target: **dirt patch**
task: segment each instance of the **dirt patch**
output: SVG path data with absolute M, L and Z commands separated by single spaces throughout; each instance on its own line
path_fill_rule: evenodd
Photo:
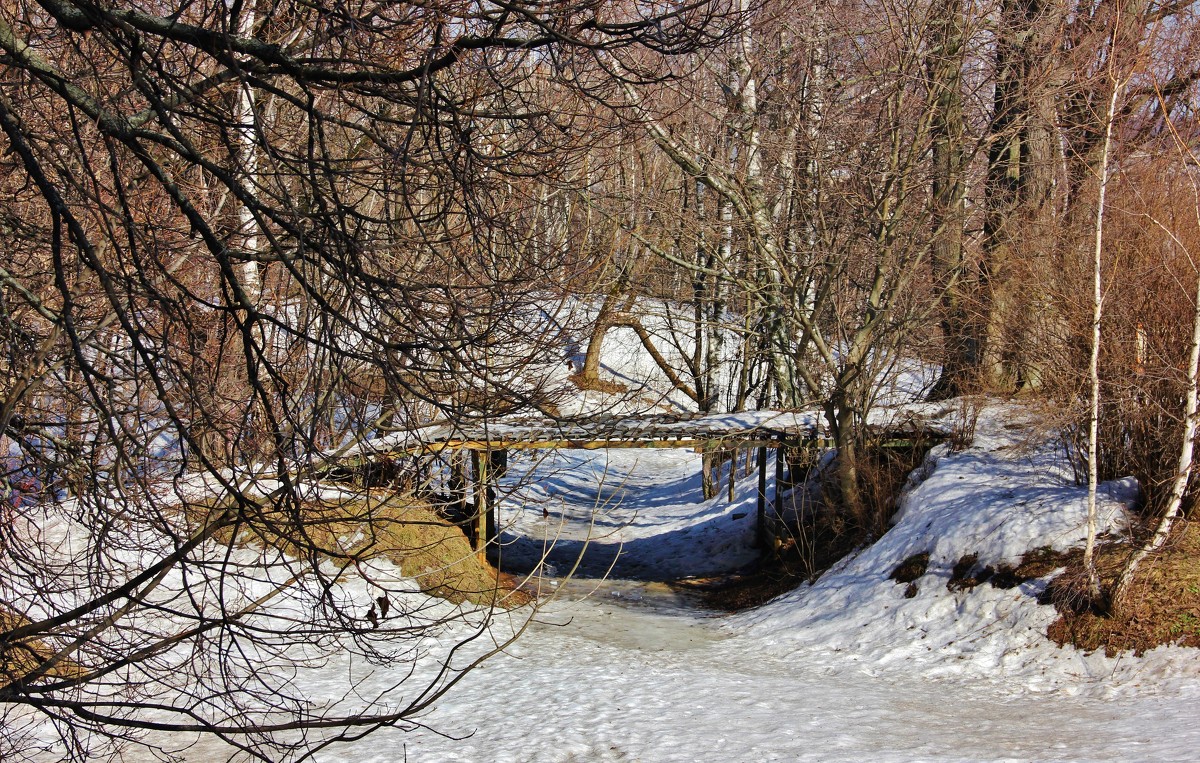
M 755 608 L 778 596 L 793 590 L 804 582 L 803 578 L 789 573 L 773 564 L 766 564 L 759 568 L 722 576 L 695 578 L 673 581 L 668 585 L 677 590 L 697 593 L 704 607 L 725 612 L 734 612 Z
M 898 583 L 912 583 L 924 575 L 927 569 L 930 556 L 928 552 L 922 552 L 908 557 L 895 568 L 888 577 Z
M 994 574 L 994 569 L 990 566 L 978 565 L 978 554 L 973 553 L 962 556 L 956 563 L 952 569 L 950 578 L 947 583 L 947 589 L 953 592 L 970 590 L 991 579 Z
M 1086 650 L 1103 649 L 1111 656 L 1123 651 L 1131 651 L 1139 655 L 1160 645 L 1172 643 L 1192 647 L 1200 647 L 1200 522 L 1180 522 L 1167 545 L 1158 553 L 1143 562 L 1132 583 L 1122 610 L 1111 614 L 1098 614 L 1080 605 L 1083 576 L 1079 559 L 1048 588 L 1047 597 L 1057 606 L 1060 616 L 1049 628 L 1048 636 L 1061 645 L 1069 643 Z M 1108 545 L 1097 550 L 1097 565 L 1104 587 L 1112 586 L 1131 550 L 1127 545 Z
M 953 592 L 968 591 L 982 584 L 987 583 L 998 589 L 1010 589 L 1030 580 L 1044 577 L 1061 568 L 1068 566 L 1080 557 L 1080 551 L 1058 552 L 1046 546 L 1026 553 L 1017 565 L 979 565 L 977 552 L 965 555 L 954 564 L 946 588 Z
M 920 591 L 915 581 L 924 575 L 927 570 L 930 556 L 928 552 L 921 552 L 910 556 L 900 563 L 888 577 L 898 583 L 907 584 L 904 593 L 905 598 L 915 598 Z
M 774 564 L 765 564 L 758 568 L 722 576 L 695 578 L 673 581 L 669 585 L 676 590 L 697 593 L 704 606 L 718 611 L 735 612 L 754 608 L 798 587 L 805 580 Z
M 1027 552 L 1017 566 L 999 565 L 988 582 L 995 587 L 1002 589 L 1010 589 L 1030 580 L 1046 577 L 1056 570 L 1070 565 L 1075 560 L 1081 558 L 1082 552 L 1077 549 L 1065 552 L 1055 550 L 1049 547 L 1043 547 Z
M 844 531 L 843 525 L 827 516 L 804 528 L 789 528 L 790 536 L 784 539 L 774 554 L 768 554 L 752 567 L 729 575 L 706 578 L 694 578 L 672 582 L 673 587 L 698 593 L 704 605 L 715 610 L 733 612 L 757 607 L 806 583 L 811 583 L 836 563 L 861 545 L 854 534 Z

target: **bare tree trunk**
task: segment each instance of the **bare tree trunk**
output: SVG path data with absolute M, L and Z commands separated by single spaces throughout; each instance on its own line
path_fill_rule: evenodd
M 859 531 L 865 528 L 865 507 L 859 484 L 859 455 L 858 444 L 859 428 L 855 419 L 854 406 L 841 402 L 836 398 L 826 406 L 826 414 L 832 424 L 834 439 L 837 452 L 837 482 L 843 509 L 860 524 Z
M 615 281 L 600 306 L 586 351 L 583 367 L 575 379 L 580 389 L 590 389 L 601 390 L 613 388 L 616 384 L 603 382 L 599 377 L 599 373 L 603 342 L 608 330 L 616 325 L 614 321 L 616 315 L 628 310 L 632 305 L 633 297 L 629 295 L 624 306 L 619 308 L 617 302 L 626 288 L 631 277 L 633 269 L 632 265 L 621 265 Z
M 619 296 L 614 292 L 610 292 L 604 299 L 598 312 L 586 351 L 584 363 L 580 372 L 576 377 L 576 383 L 583 389 L 596 389 L 602 386 L 599 376 L 600 361 L 604 338 L 608 330 L 613 325 L 611 319 L 616 309 L 616 300 Z
M 1100 582 L 1095 563 L 1094 553 L 1097 530 L 1097 495 L 1099 460 L 1098 451 L 1100 395 L 1099 356 L 1103 304 L 1102 283 L 1102 265 L 1103 231 L 1113 124 L 1116 106 L 1121 87 L 1114 81 L 1105 121 L 1105 134 L 1100 168 L 1099 187 L 1094 232 L 1091 350 L 1089 363 L 1090 395 L 1088 458 L 1087 536 L 1083 563 L 1090 595 L 1093 601 L 1099 601 L 1101 594 Z
M 1036 348 L 1048 341 L 1037 330 L 1022 293 L 1020 274 L 1014 268 L 1019 253 L 1027 250 L 1036 255 L 1039 248 L 1030 236 L 1044 234 L 1050 209 L 1049 196 L 1055 182 L 1052 155 L 1056 94 L 1050 77 L 1055 64 L 1054 53 L 1064 6 L 1056 0 L 1003 0 L 995 58 L 996 77 L 993 112 L 989 130 L 988 164 L 985 185 L 986 204 L 980 289 L 983 306 L 980 367 L 986 384 L 1001 391 L 1039 385 L 1041 373 Z
M 932 210 L 933 236 L 931 260 L 935 285 L 940 292 L 943 351 L 943 371 L 930 396 L 934 399 L 946 399 L 962 394 L 968 377 L 976 372 L 979 359 L 979 340 L 973 334 L 968 318 L 963 282 L 963 243 L 966 218 L 963 172 L 963 140 L 965 129 L 962 104 L 961 81 L 964 22 L 960 0 L 939 0 L 931 10 L 935 48 L 928 61 L 934 105 L 931 129 L 933 136 L 933 165 Z

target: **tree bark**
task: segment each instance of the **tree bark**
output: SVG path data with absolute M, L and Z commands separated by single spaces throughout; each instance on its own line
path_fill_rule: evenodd
M 941 302 L 941 327 L 943 339 L 943 368 L 939 379 L 930 395 L 931 399 L 946 399 L 962 394 L 977 370 L 979 359 L 979 341 L 970 324 L 963 281 L 963 245 L 966 217 L 963 172 L 963 142 L 965 130 L 962 101 L 961 80 L 964 26 L 963 11 L 959 0 L 937 0 L 931 9 L 934 48 L 927 63 L 933 90 L 932 147 L 933 176 L 931 217 L 934 231 L 931 249 L 931 261 L 935 285 Z
M 985 212 L 979 300 L 982 306 L 984 326 L 980 335 L 982 376 L 987 385 L 1002 392 L 1040 385 L 1042 371 L 1037 348 L 1048 340 L 1036 329 L 1037 307 L 1046 301 L 1026 298 L 1022 291 L 1029 286 L 1015 268 L 1018 253 L 1036 261 L 1050 245 L 1045 239 L 1052 210 L 1049 197 L 1054 186 L 1054 149 L 1056 98 L 1053 75 L 1058 62 L 1056 45 L 1063 17 L 1063 4 L 1058 0 L 1003 0 L 995 58 L 996 75 L 985 184 Z
M 1105 119 L 1105 134 L 1101 159 L 1097 206 L 1094 228 L 1091 346 L 1089 365 L 1090 397 L 1088 450 L 1088 480 L 1087 533 L 1083 563 L 1090 596 L 1093 601 L 1100 601 L 1101 589 L 1094 554 L 1097 530 L 1097 496 L 1099 461 L 1099 432 L 1100 394 L 1099 357 L 1101 337 L 1101 322 L 1103 311 L 1102 272 L 1103 229 L 1109 174 L 1113 124 L 1120 86 L 1114 81 Z

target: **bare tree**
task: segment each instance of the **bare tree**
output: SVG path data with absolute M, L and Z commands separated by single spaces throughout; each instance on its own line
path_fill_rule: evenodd
M 731 38 L 719 63 L 711 58 L 670 87 L 687 93 L 673 98 L 656 89 L 626 82 L 627 114 L 688 182 L 702 187 L 728 215 L 730 254 L 708 259 L 694 257 L 670 241 L 641 241 L 664 260 L 688 273 L 720 302 L 745 312 L 745 336 L 755 343 L 742 354 L 743 368 L 759 371 L 758 403 L 791 407 L 819 404 L 825 408 L 838 444 L 841 493 L 849 506 L 859 511 L 857 454 L 864 419 L 878 392 L 877 379 L 902 347 L 911 347 L 934 311 L 928 275 L 934 212 L 929 195 L 929 150 L 935 143 L 929 113 L 946 113 L 947 87 L 926 87 L 928 9 L 919 4 L 901 7 L 866 3 L 849 8 L 797 10 L 769 4 L 755 10 L 739 34 Z M 945 215 L 962 204 L 958 186 L 937 197 Z M 698 119 L 713 126 L 699 137 L 691 127 Z M 704 103 L 702 116 L 679 104 Z M 961 266 L 938 260 L 945 273 Z M 873 24 L 881 13 L 889 24 Z
M 407 725 L 491 650 L 476 643 L 504 592 L 494 585 L 473 591 L 482 610 L 443 610 L 370 566 L 420 507 L 371 493 L 319 492 L 312 483 L 333 451 L 377 433 L 440 418 L 454 422 L 513 406 L 547 407 L 546 374 L 532 370 L 553 343 L 542 310 L 557 281 L 573 275 L 552 189 L 571 173 L 586 137 L 563 108 L 589 84 L 572 76 L 577 63 L 618 48 L 662 58 L 707 43 L 718 19 L 711 4 L 592 4 L 567 11 L 538 4 L 200 2 L 120 8 L 66 0 L 10 3 L 0 10 L 0 129 L 4 137 L 0 214 L 13 245 L 0 262 L 0 328 L 6 348 L 0 415 L 9 485 L 0 574 L 0 695 L 7 731 L 0 753 L 6 760 L 40 753 L 31 731 L 46 723 L 59 734 L 53 752 L 80 760 L 151 731 L 212 733 L 249 756 L 278 761 L 383 726 Z M 348 653 L 397 671 L 396 689 L 328 704 L 306 693 L 303 670 Z M 445 647 L 427 654 L 423 638 L 443 631 Z

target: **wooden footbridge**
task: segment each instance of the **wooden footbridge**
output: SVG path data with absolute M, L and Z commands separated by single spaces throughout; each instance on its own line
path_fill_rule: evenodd
M 683 448 L 734 455 L 743 450 L 757 450 L 757 542 L 765 548 L 773 537 L 772 523 L 782 516 L 785 448 L 795 449 L 813 464 L 817 453 L 834 445 L 819 410 L 804 411 L 754 411 L 723 414 L 596 416 L 567 419 L 500 418 L 463 424 L 437 424 L 387 435 L 338 454 L 339 468 L 353 470 L 406 458 L 416 459 L 449 452 L 451 472 L 449 487 L 453 500 L 465 509 L 468 495 L 475 497 L 467 529 L 476 552 L 483 556 L 497 532 L 494 484 L 507 468 L 507 453 L 512 450 L 551 449 Z M 870 437 L 885 447 L 900 447 L 940 441 L 950 433 L 946 423 L 900 409 L 867 424 Z M 774 495 L 767 496 L 768 449 L 776 450 Z M 473 485 L 468 482 L 464 456 L 469 455 Z M 729 492 L 732 500 L 735 467 L 729 477 Z M 767 517 L 768 502 L 774 516 Z

